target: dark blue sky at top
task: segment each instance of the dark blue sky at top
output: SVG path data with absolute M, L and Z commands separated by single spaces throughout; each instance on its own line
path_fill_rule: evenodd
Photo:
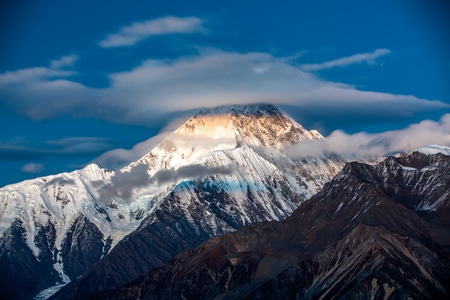
M 319 64 L 364 53 L 373 53 L 378 49 L 389 49 L 389 53 L 381 55 L 373 60 L 333 67 L 309 70 L 319 81 L 346 84 L 358 90 L 400 95 L 408 95 L 427 100 L 439 100 L 443 103 L 450 103 L 450 24 L 447 17 L 449 10 L 446 1 L 392 0 L 368 1 L 99 1 L 6 1 L 1 3 L 0 43 L 0 74 L 39 67 L 49 68 L 51 62 L 70 55 L 76 56 L 76 61 L 63 69 L 73 72 L 64 78 L 95 91 L 107 89 L 113 86 L 111 74 L 127 72 L 139 67 L 149 59 L 175 66 L 178 60 L 203 55 L 201 48 L 237 54 L 264 53 L 275 59 L 288 59 L 287 64 L 301 69 L 304 65 Z M 154 106 L 156 113 L 146 118 L 121 118 L 120 113 L 109 114 L 110 108 L 93 113 L 83 111 L 83 105 L 74 105 L 58 114 L 58 107 L 47 103 L 45 97 L 39 98 L 41 111 L 48 106 L 52 113 L 38 118 L 31 117 L 26 107 L 28 99 L 15 100 L 16 86 L 0 94 L 0 166 L 2 170 L 0 186 L 29 178 L 76 169 L 90 162 L 107 150 L 118 148 L 128 149 L 154 135 L 184 111 L 199 107 L 202 103 L 158 111 L 162 101 L 150 95 L 145 108 Z M 296 100 L 279 105 L 307 128 L 318 127 L 325 136 L 338 128 L 352 134 L 361 131 L 377 132 L 404 128 L 413 123 L 428 119 L 436 121 L 449 111 L 448 107 L 409 111 L 402 114 L 390 110 L 402 110 L 402 106 L 386 104 L 386 113 L 360 114 L 361 108 L 346 101 L 336 108 L 327 109 L 327 104 L 312 106 L 297 105 Z M 146 38 L 134 45 L 106 48 L 98 46 L 108 35 L 134 23 L 160 19 L 168 16 L 179 18 L 195 17 L 202 20 L 203 31 L 186 34 L 163 34 Z M 35 168 L 23 168 L 28 164 L 34 164 Z M 126 97 L 122 95 L 120 100 L 127 102 Z M 404 107 L 415 105 L 405 102 Z

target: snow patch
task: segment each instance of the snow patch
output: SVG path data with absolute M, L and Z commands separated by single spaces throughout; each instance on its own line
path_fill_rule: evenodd
M 401 165 L 400 166 L 403 170 L 410 171 L 419 171 L 415 168 Z
M 441 145 L 432 144 L 432 145 L 425 146 L 418 149 L 416 151 L 421 153 L 429 155 L 436 154 L 440 153 L 445 155 L 450 156 L 450 147 L 445 146 Z
M 48 288 L 39 292 L 39 294 L 34 297 L 33 300 L 46 300 L 53 296 L 53 295 L 66 285 L 67 284 L 60 284 Z

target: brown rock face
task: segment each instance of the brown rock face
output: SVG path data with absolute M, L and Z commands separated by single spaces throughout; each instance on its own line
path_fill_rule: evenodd
M 210 239 L 195 249 L 181 253 L 163 267 L 156 269 L 118 289 L 94 295 L 97 299 L 325 299 L 448 299 L 450 295 L 450 236 L 449 232 L 450 182 L 450 157 L 439 154 L 431 155 L 414 153 L 407 156 L 391 157 L 375 166 L 358 163 L 350 163 L 328 184 L 315 196 L 303 204 L 286 220 L 259 223 L 243 227 L 234 232 Z

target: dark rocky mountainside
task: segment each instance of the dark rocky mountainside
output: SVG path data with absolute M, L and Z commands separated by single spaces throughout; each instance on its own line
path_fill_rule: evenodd
M 3 234 L 3 238 L 0 239 L 0 283 L 1 299 L 16 299 L 25 295 L 30 291 L 43 288 L 48 281 L 56 280 L 58 277 L 57 271 L 53 270 L 52 255 L 51 251 L 42 251 L 39 256 L 39 260 L 36 259 L 32 252 L 26 245 L 26 233 L 22 220 L 15 220 L 7 230 Z M 49 227 L 45 229 L 40 230 L 38 234 L 38 242 L 39 248 L 45 249 L 48 244 L 52 244 L 54 228 Z
M 410 299 L 449 299 L 450 295 L 450 171 L 450 157 L 440 154 L 428 155 L 415 152 L 409 155 L 389 158 L 374 166 L 356 162 L 350 163 L 329 183 L 319 193 L 303 204 L 288 218 L 280 222 L 274 221 L 258 223 L 243 227 L 234 232 L 210 239 L 193 250 L 182 252 L 167 264 L 148 273 L 120 288 L 90 296 L 94 299 Z

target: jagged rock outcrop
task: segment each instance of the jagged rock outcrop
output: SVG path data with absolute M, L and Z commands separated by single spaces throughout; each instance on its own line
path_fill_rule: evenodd
M 26 230 L 22 221 L 17 218 L 4 233 L 0 241 L 0 287 L 2 299 L 18 299 L 32 292 L 46 287 L 49 282 L 59 279 L 59 274 L 53 269 L 52 254 L 47 248 L 47 244 L 51 245 L 54 238 L 54 230 L 51 228 L 39 230 L 36 239 L 37 246 L 42 250 L 37 257 L 33 253 L 27 246 L 26 241 Z
M 83 215 L 79 215 L 74 222 L 66 234 L 62 244 L 61 258 L 64 262 L 64 269 L 66 274 L 71 278 L 76 278 L 80 276 L 88 269 L 100 260 L 103 255 L 105 245 L 103 241 L 104 237 L 97 227 Z

